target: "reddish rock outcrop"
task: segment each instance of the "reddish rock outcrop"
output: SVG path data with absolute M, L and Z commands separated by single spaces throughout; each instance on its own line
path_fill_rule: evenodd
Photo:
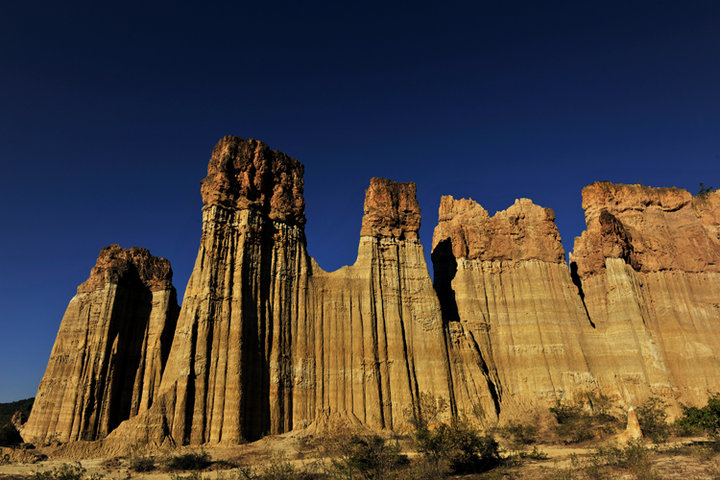
M 420 208 L 416 198 L 416 183 L 400 183 L 382 178 L 376 177 L 371 179 L 369 187 L 366 192 L 361 232 L 361 236 L 380 237 L 386 237 L 417 240 L 421 221 Z
M 514 261 L 537 260 L 561 264 L 564 260 L 564 251 L 560 241 L 560 237 L 554 222 L 555 216 L 551 209 L 539 207 L 527 199 L 519 199 L 506 210 L 496 213 L 492 218 L 483 207 L 470 199 L 455 199 L 451 196 L 442 196 L 440 204 L 438 225 L 433 234 L 433 248 L 442 241 L 449 240 L 455 258 L 484 261 Z
M 242 210 L 247 209 L 255 210 L 271 219 L 293 224 L 303 225 L 305 221 L 304 211 L 303 180 L 304 166 L 296 160 L 277 150 L 272 150 L 264 143 L 255 139 L 245 140 L 232 136 L 226 136 L 220 140 L 214 149 L 209 163 L 207 176 L 202 182 L 201 193 L 205 206 L 215 205 Z
M 712 192 L 701 197 L 694 197 L 687 191 L 675 188 L 652 188 L 639 185 L 619 185 L 606 182 L 597 182 L 583 189 L 583 207 L 588 228 L 576 241 L 573 257 L 578 267 L 578 274 L 583 277 L 603 272 L 606 258 L 620 258 L 638 272 L 678 271 L 699 273 L 720 272 L 720 241 L 718 234 L 720 193 Z
M 175 288 L 171 285 L 172 271 L 167 260 L 155 257 L 143 248 L 121 249 L 117 244 L 102 249 L 88 280 L 79 286 L 77 294 L 71 301 L 62 320 L 44 377 L 40 384 L 30 417 L 22 432 L 25 441 L 40 442 L 51 440 L 92 440 L 104 437 L 121 422 L 147 409 L 157 393 L 168 353 L 178 311 Z

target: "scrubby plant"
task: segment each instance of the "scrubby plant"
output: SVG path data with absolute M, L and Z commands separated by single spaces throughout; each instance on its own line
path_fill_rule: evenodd
M 706 433 L 716 438 L 720 438 L 720 393 L 711 393 L 704 407 L 695 407 L 682 405 L 683 412 L 681 417 L 675 422 L 674 427 L 676 432 L 687 435 L 692 434 Z
M 703 182 L 699 182 L 699 190 L 697 195 L 701 197 L 704 197 L 713 192 L 718 189 L 715 189 L 717 188 L 710 186 L 706 186 Z
M 202 476 L 201 473 L 196 471 L 197 472 L 191 472 L 187 474 L 183 475 L 176 473 L 171 473 L 170 476 L 171 480 L 202 480 Z
M 280 459 L 272 462 L 268 466 L 254 468 L 247 466 L 241 467 L 234 472 L 234 476 L 231 476 L 232 480 L 310 480 L 318 478 L 323 478 L 316 474 L 310 473 L 303 469 L 295 468 L 289 461 Z M 218 475 L 219 480 L 228 478 L 228 475 Z
M 623 424 L 616 414 L 616 407 L 612 398 L 599 392 L 588 391 L 572 402 L 557 401 L 555 405 L 549 409 L 556 421 L 555 433 L 562 442 L 568 444 L 577 443 L 597 438 L 602 438 L 619 430 Z
M 652 467 L 651 456 L 655 451 L 645 446 L 641 440 L 634 440 L 622 447 L 613 445 L 609 446 L 598 447 L 590 457 L 588 464 L 583 469 L 586 475 L 591 478 L 612 478 L 617 475 L 608 476 L 607 467 L 613 467 L 629 471 L 636 478 L 640 480 L 651 480 L 659 478 L 657 474 Z
M 443 471 L 445 466 L 454 473 L 477 473 L 489 470 L 501 464 L 498 444 L 492 436 L 483 434 L 465 418 L 453 417 L 449 423 L 439 422 L 432 428 L 420 424 L 416 430 L 415 437 L 417 449 L 428 463 L 432 467 L 439 473 Z
M 146 472 L 154 470 L 156 467 L 154 458 L 152 456 L 144 455 L 131 455 L 128 459 L 128 468 L 133 471 L 138 472 Z
M 384 438 L 378 435 L 371 435 L 367 436 L 353 435 L 345 445 L 344 452 L 339 458 L 333 459 L 330 474 L 335 478 L 348 480 L 357 478 L 371 480 L 381 480 L 390 477 L 391 473 L 408 463 L 407 457 L 401 454 L 398 443 L 388 444 Z
M 570 404 L 558 400 L 555 406 L 550 408 L 550 412 L 554 415 L 558 425 L 555 429 L 555 432 L 562 442 L 567 444 L 576 443 L 592 439 L 594 436 L 592 429 L 592 417 L 585 412 L 582 403 L 578 402 Z
M 165 459 L 165 464 L 169 470 L 202 470 L 211 464 L 210 456 L 205 451 L 191 452 L 173 455 Z
M 512 445 L 516 447 L 523 447 L 537 442 L 537 427 L 535 424 L 527 423 L 523 423 L 511 420 L 503 427 L 499 429 L 500 433 L 511 442 Z
M 667 414 L 666 410 L 668 406 L 667 402 L 660 398 L 654 396 L 649 398 L 638 407 L 636 409 L 637 418 L 641 429 L 644 435 L 656 443 L 660 443 L 664 441 L 668 438 L 670 432 L 670 428 L 667 421 Z
M 90 475 L 86 475 L 87 471 L 79 461 L 74 463 L 65 463 L 49 471 L 39 472 L 35 472 L 34 476 L 34 480 L 101 480 L 104 476 L 97 473 Z

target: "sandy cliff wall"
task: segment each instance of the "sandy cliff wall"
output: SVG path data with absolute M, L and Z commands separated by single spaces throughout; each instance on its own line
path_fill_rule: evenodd
M 321 420 L 336 413 L 375 428 L 395 428 L 406 422 L 418 405 L 419 395 L 426 392 L 449 399 L 449 382 L 443 328 L 439 305 L 434 295 L 422 248 L 418 240 L 420 212 L 416 197 L 415 184 L 394 182 L 374 177 L 366 193 L 360 243 L 356 263 L 331 273 L 324 272 L 315 265 L 308 292 L 308 329 L 298 331 L 297 356 L 303 363 L 314 366 L 310 377 L 315 396 L 304 401 L 296 396 L 297 418 Z
M 576 241 L 570 264 L 580 280 L 586 306 L 595 326 L 597 350 L 593 363 L 601 384 L 612 386 L 629 397 L 657 394 L 685 402 L 695 403 L 704 401 L 708 390 L 717 391 L 720 387 L 720 334 L 717 329 L 720 319 L 720 238 L 718 231 L 720 208 L 720 191 L 694 197 L 684 190 L 672 188 L 651 188 L 638 185 L 620 185 L 598 182 L 583 189 L 583 207 L 586 213 L 587 230 Z
M 422 404 L 424 393 L 447 400 L 453 414 L 467 415 L 489 424 L 598 389 L 633 407 L 654 393 L 673 401 L 699 402 L 720 388 L 720 300 L 720 192 L 692 198 L 686 191 L 596 183 L 582 190 L 588 230 L 578 238 L 568 267 L 552 211 L 523 198 L 492 216 L 476 202 L 443 197 L 433 238 L 434 283 L 430 278 L 418 235 L 421 218 L 414 185 L 373 177 L 366 192 L 357 259 L 353 265 L 325 273 L 307 253 L 304 232 L 303 165 L 259 141 L 227 136 L 215 146 L 201 187 L 203 224 L 199 250 L 176 324 L 177 309 L 169 264 L 141 249 L 122 250 L 116 245 L 103 250 L 89 280 L 80 286 L 66 313 L 31 416 L 23 434 L 28 439 L 78 440 L 108 437 L 109 442 L 147 441 L 153 444 L 237 443 L 296 429 L 353 423 L 380 429 L 403 429 Z
M 442 320 L 418 236 L 420 218 L 414 184 L 402 184 L 383 179 L 373 179 L 367 191 L 358 257 L 355 264 L 328 274 L 307 256 L 303 228 L 302 165 L 258 141 L 225 136 L 215 147 L 202 188 L 204 207 L 201 246 L 185 296 L 158 400 L 147 413 L 123 425 L 112 438 L 132 438 L 159 443 L 236 443 L 301 427 L 320 426 L 336 421 L 362 423 L 378 428 L 393 428 L 408 420 L 417 408 L 420 394 L 427 392 L 450 399 L 450 386 Z
M 436 288 L 447 318 L 453 347 L 465 352 L 474 352 L 474 361 L 470 361 L 470 353 L 463 354 L 467 361 L 459 362 L 458 369 L 466 369 L 481 363 L 496 398 L 499 410 L 508 415 L 536 404 L 552 403 L 558 398 L 571 398 L 576 392 L 594 388 L 595 384 L 585 353 L 582 333 L 592 327 L 564 261 L 564 253 L 551 210 L 537 206 L 527 199 L 519 199 L 511 207 L 492 216 L 478 204 L 468 199 L 457 200 L 445 195 L 441 200 L 438 225 L 433 236 L 433 258 Z M 460 384 L 465 385 L 483 377 L 467 373 Z
M 102 439 L 124 420 L 148 409 L 158 391 L 178 312 L 177 301 L 169 261 L 155 257 L 143 248 L 121 249 L 117 244 L 102 249 L 88 280 L 79 286 L 63 317 L 45 374 L 40 384 L 31 415 L 23 430 L 24 440 L 34 442 Z

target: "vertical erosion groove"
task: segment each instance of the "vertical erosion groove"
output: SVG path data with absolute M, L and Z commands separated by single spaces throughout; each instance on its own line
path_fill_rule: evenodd
M 578 266 L 576 262 L 572 261 L 570 264 L 570 274 L 572 282 L 577 288 L 577 291 L 584 309 L 587 319 L 592 328 L 596 328 L 595 324 L 592 320 L 589 313 L 585 300 L 585 296 L 582 285 L 582 281 L 578 273 Z

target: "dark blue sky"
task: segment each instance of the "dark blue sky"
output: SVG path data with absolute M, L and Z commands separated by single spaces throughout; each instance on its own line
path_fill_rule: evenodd
M 0 160 L 2 164 L 0 262 L 0 403 L 35 395 L 63 313 L 78 284 L 85 280 L 100 248 L 111 243 L 143 247 L 172 261 L 177 289 L 182 296 L 199 246 L 201 202 L 199 188 L 213 144 L 224 134 L 258 138 L 305 163 L 308 251 L 328 271 L 355 262 L 364 191 L 371 176 L 416 182 L 424 219 L 421 236 L 428 254 L 440 196 L 472 197 L 491 212 L 505 208 L 520 196 L 554 209 L 566 251 L 584 228 L 580 188 L 597 180 L 698 189 L 699 181 L 720 187 L 720 3 L 714 1 L 478 2 L 336 2 L 277 2 L 4 2 L 0 9 Z

